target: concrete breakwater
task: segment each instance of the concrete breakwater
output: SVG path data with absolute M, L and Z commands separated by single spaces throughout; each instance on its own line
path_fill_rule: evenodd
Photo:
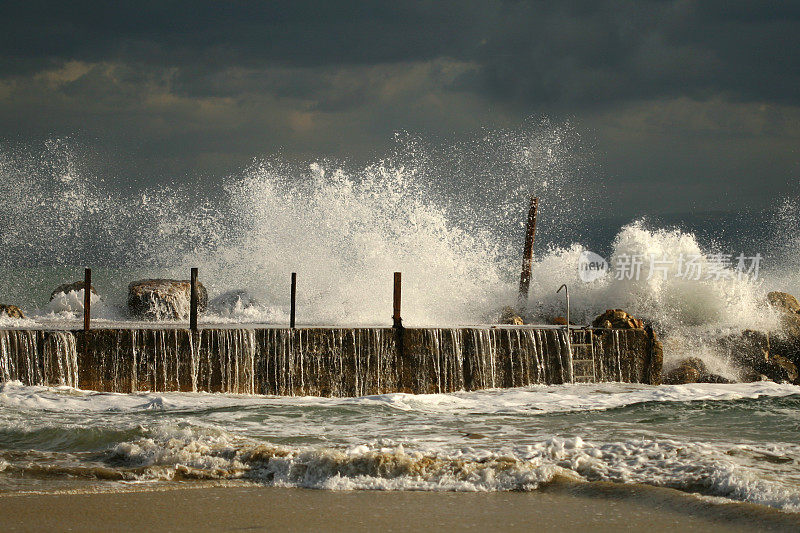
M 647 329 L 578 329 L 519 327 L 465 327 L 461 328 L 285 328 L 210 328 L 194 332 L 184 329 L 108 329 L 65 331 L 18 329 L 0 330 L 0 381 L 17 380 L 30 385 L 68 385 L 84 389 L 115 392 L 152 391 L 196 391 L 285 395 L 354 396 L 395 392 L 435 393 L 542 384 L 615 381 L 657 384 L 661 378 L 661 345 Z

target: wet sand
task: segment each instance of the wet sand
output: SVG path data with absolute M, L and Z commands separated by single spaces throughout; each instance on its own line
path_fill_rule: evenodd
M 318 531 L 383 531 L 517 530 L 596 531 L 642 530 L 657 531 L 800 531 L 800 516 L 748 504 L 715 504 L 667 489 L 593 483 L 549 488 L 529 493 L 381 492 L 375 491 L 338 492 L 260 487 L 220 487 L 165 490 L 159 491 L 80 494 L 0 494 L 0 531 L 257 531 L 280 530 Z

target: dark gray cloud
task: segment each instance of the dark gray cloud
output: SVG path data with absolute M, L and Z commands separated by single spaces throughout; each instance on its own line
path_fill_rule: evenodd
M 272 64 L 307 67 L 425 61 L 441 57 L 476 62 L 484 68 L 466 84 L 494 95 L 534 102 L 587 103 L 678 94 L 702 97 L 719 91 L 734 98 L 797 101 L 800 78 L 800 4 L 792 2 L 736 1 L 534 2 L 223 2 L 209 1 L 112 3 L 99 8 L 96 2 L 25 2 L 0 8 L 0 48 L 6 73 L 65 60 L 128 62 L 185 69 L 188 76 L 239 67 L 260 69 Z
M 648 200 L 653 190 L 688 187 L 704 206 L 766 204 L 773 195 L 788 194 L 800 175 L 796 147 L 800 137 L 800 4 L 795 2 L 743 1 L 634 1 L 512 2 L 188 2 L 41 2 L 7 3 L 0 7 L 0 136 L 11 140 L 79 133 L 97 145 L 130 150 L 130 166 L 155 174 L 205 171 L 212 175 L 239 165 L 255 155 L 281 150 L 286 154 L 366 157 L 384 150 L 395 130 L 406 129 L 433 136 L 450 136 L 487 127 L 510 127 L 531 116 L 569 117 L 592 138 L 605 161 L 602 181 L 625 187 L 628 202 L 667 210 L 693 207 L 684 193 L 665 194 L 666 202 Z

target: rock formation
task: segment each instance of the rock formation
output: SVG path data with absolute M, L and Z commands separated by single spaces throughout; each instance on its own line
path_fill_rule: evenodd
M 664 384 L 709 383 L 730 383 L 733 381 L 718 375 L 710 373 L 707 367 L 703 361 L 695 356 L 681 360 L 678 366 L 667 373 L 664 379 Z
M 188 319 L 190 311 L 190 281 L 186 280 L 154 279 L 147 279 L 133 282 L 129 285 L 128 308 L 133 316 L 150 320 L 183 320 Z M 201 312 L 206 309 L 208 302 L 208 295 L 204 286 L 198 282 L 198 308 Z
M 781 347 L 786 343 L 780 339 L 763 332 L 750 330 L 746 330 L 742 332 L 726 336 L 719 340 L 721 348 L 727 352 L 731 361 L 742 370 L 742 379 L 746 381 L 753 381 L 765 378 L 778 382 L 791 382 L 796 383 L 798 379 L 797 366 L 785 355 L 787 351 Z
M 769 341 L 769 354 L 772 360 L 779 366 L 785 369 L 788 375 L 795 375 L 795 379 L 788 379 L 795 383 L 800 383 L 797 370 L 800 366 L 800 304 L 795 297 L 786 292 L 770 292 L 767 296 L 768 303 L 780 313 L 780 330 L 778 335 L 770 336 Z
M 209 302 L 209 308 L 220 314 L 233 315 L 245 311 L 259 307 L 259 302 L 254 298 L 244 289 L 238 289 L 226 292 L 216 297 Z
M 58 294 L 63 293 L 65 294 L 70 292 L 83 290 L 86 283 L 83 280 L 74 282 L 62 284 L 52 291 L 50 298 L 51 302 Z M 93 294 L 97 295 L 97 291 L 93 285 L 90 287 Z
M 774 291 L 767 294 L 767 301 L 772 307 L 784 312 L 796 314 L 800 314 L 800 304 L 794 296 L 784 292 Z
M 509 306 L 502 309 L 500 320 L 499 323 L 501 324 L 514 325 L 525 325 L 523 320 L 512 307 Z
M 773 308 L 779 312 L 781 323 L 781 333 L 800 350 L 800 305 L 794 296 L 786 293 L 777 292 L 770 292 L 767 297 L 768 302 Z
M 640 329 L 644 327 L 643 321 L 632 316 L 620 309 L 614 309 L 612 310 L 607 310 L 593 321 L 592 325 L 597 328 L 632 329 Z
M 16 305 L 0 304 L 0 316 L 6 316 L 10 318 L 23 319 L 25 318 L 24 314 L 20 308 Z

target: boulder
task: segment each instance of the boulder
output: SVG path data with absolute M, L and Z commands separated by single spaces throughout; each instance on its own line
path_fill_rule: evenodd
M 784 292 L 774 291 L 767 294 L 767 302 L 774 308 L 780 311 L 793 314 L 800 314 L 800 304 L 796 298 L 792 295 Z
M 703 361 L 698 358 L 689 358 L 681 361 L 678 366 L 667 373 L 663 381 L 664 384 L 675 384 L 696 383 L 704 373 L 707 373 L 707 368 Z
M 769 353 L 772 355 L 779 355 L 785 358 L 800 368 L 800 316 L 796 322 L 783 321 L 781 329 L 776 335 L 770 335 L 769 339 L 770 343 Z M 789 318 L 791 315 L 786 314 L 784 318 Z
M 735 381 L 716 374 L 712 374 L 708 373 L 710 374 L 701 375 L 699 380 L 696 382 L 701 383 L 717 383 L 726 384 L 735 383 Z
M 225 315 L 232 315 L 240 313 L 249 309 L 253 309 L 259 307 L 259 302 L 254 298 L 245 290 L 241 289 L 226 292 L 216 297 L 209 302 L 209 308 L 217 313 Z
M 794 296 L 784 292 L 774 291 L 767 294 L 767 300 L 770 306 L 780 312 L 781 333 L 793 344 L 800 350 L 800 304 Z
M 191 285 L 189 280 L 154 279 L 147 279 L 130 283 L 128 290 L 128 308 L 132 315 L 141 318 L 152 320 L 184 320 L 189 318 L 190 308 L 190 295 Z M 203 312 L 208 306 L 208 294 L 202 283 L 198 282 L 198 309 Z
M 800 374 L 798 371 L 797 365 L 787 358 L 776 354 L 774 354 L 769 357 L 770 368 L 770 373 L 765 375 L 774 381 L 779 382 L 787 381 L 796 384 L 800 384 Z
M 682 360 L 677 366 L 667 373 L 663 381 L 664 384 L 669 384 L 673 385 L 677 384 L 698 383 L 732 383 L 732 381 L 722 376 L 710 373 L 707 367 L 703 361 L 696 357 L 691 357 Z
M 0 304 L 0 316 L 6 316 L 10 318 L 21 319 L 25 318 L 24 314 L 18 306 L 14 305 L 4 304 Z
M 595 318 L 592 324 L 595 328 L 634 329 L 640 329 L 644 327 L 643 321 L 632 316 L 623 310 L 619 309 L 607 310 L 602 314 Z
M 789 356 L 793 353 L 785 338 L 771 336 L 763 332 L 750 330 L 746 330 L 739 333 L 729 335 L 719 340 L 720 347 L 728 353 L 732 362 L 741 369 L 741 373 L 744 380 L 749 381 L 760 380 L 762 376 L 776 382 L 798 382 L 797 366 Z
M 781 329 L 783 334 L 796 345 L 799 350 L 800 348 L 800 315 L 795 315 L 786 313 L 781 316 Z
M 52 301 L 58 294 L 62 293 L 66 294 L 70 292 L 83 290 L 86 283 L 82 280 L 76 282 L 61 284 L 57 288 L 53 290 L 50 296 L 50 301 Z M 97 295 L 97 291 L 93 285 L 90 288 L 93 294 Z
M 780 313 L 780 330 L 769 338 L 770 346 L 769 352 L 774 362 L 779 361 L 773 357 L 776 355 L 780 356 L 783 362 L 791 363 L 795 370 L 800 367 L 800 304 L 794 296 L 784 292 L 774 291 L 767 294 L 767 302 Z M 793 373 L 793 369 L 784 364 L 773 363 L 780 367 L 779 374 L 788 379 Z M 800 379 L 796 378 L 792 382 L 800 383 Z
M 500 324 L 517 325 L 525 325 L 523 320 L 511 306 L 506 307 L 502 310 L 499 322 Z

